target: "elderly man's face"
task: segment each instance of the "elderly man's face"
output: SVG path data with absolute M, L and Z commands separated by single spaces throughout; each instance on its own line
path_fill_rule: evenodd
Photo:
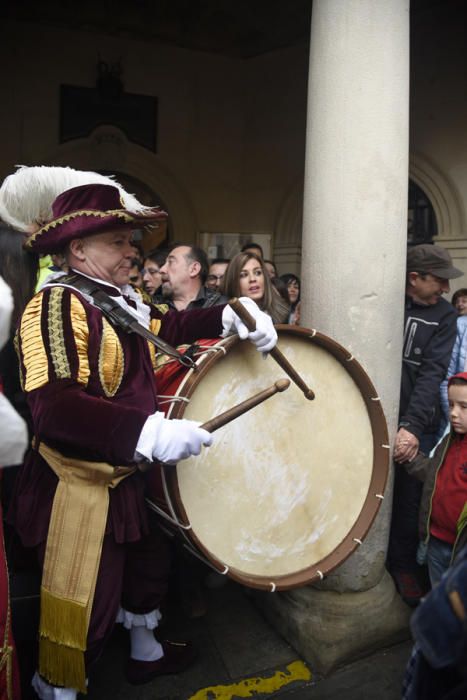
M 121 287 L 129 282 L 133 251 L 131 244 L 132 235 L 131 231 L 115 229 L 102 233 L 89 236 L 82 239 L 77 239 L 70 244 L 70 265 L 76 269 L 90 276 L 115 285 Z

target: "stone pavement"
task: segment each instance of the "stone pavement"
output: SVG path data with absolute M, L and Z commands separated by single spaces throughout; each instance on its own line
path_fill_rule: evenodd
M 205 616 L 192 619 L 183 614 L 179 602 L 172 605 L 166 626 L 160 630 L 169 639 L 191 639 L 199 652 L 199 658 L 191 668 L 179 675 L 162 677 L 142 686 L 132 686 L 126 683 L 124 676 L 125 663 L 128 653 L 128 634 L 118 626 L 104 655 L 91 678 L 89 700 L 233 700 L 239 698 L 278 698 L 285 700 L 400 700 L 402 675 L 412 645 L 409 641 L 376 653 L 337 671 L 326 679 L 318 679 L 289 644 L 279 637 L 263 618 L 245 589 L 229 580 L 223 588 L 208 591 L 208 610 Z

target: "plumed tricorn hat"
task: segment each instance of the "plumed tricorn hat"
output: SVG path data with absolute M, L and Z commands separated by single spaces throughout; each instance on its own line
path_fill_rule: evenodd
M 151 225 L 167 218 L 166 212 L 158 208 L 147 208 L 143 211 L 136 212 L 126 209 L 118 188 L 114 186 L 105 184 L 91 184 L 75 187 L 65 191 L 56 198 L 52 205 L 52 220 L 33 233 L 26 239 L 25 247 L 38 253 L 53 253 L 63 250 L 72 239 L 81 238 L 110 230 L 140 228 Z
M 140 203 L 135 196 L 127 192 L 114 178 L 90 171 L 79 171 L 69 167 L 47 166 L 20 166 L 17 171 L 5 179 L 0 188 L 0 218 L 15 229 L 29 234 L 25 247 L 40 253 L 52 253 L 63 249 L 72 238 L 87 236 L 111 228 L 140 228 L 144 226 L 157 226 L 157 222 L 167 218 L 167 214 L 159 208 L 148 207 Z

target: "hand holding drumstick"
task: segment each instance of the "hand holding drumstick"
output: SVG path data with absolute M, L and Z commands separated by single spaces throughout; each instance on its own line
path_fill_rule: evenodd
M 313 391 L 307 385 L 287 359 L 277 347 L 273 346 L 270 350 L 270 354 L 280 366 L 303 392 L 305 397 L 310 400 L 314 399 L 315 395 Z M 235 312 L 251 333 L 256 330 L 256 321 L 241 302 L 236 298 L 229 300 L 229 305 Z
M 200 425 L 194 421 L 182 419 L 166 419 L 161 412 L 156 413 L 149 417 L 148 421 L 152 421 L 149 429 L 158 431 L 152 452 L 152 459 L 167 464 L 175 464 L 179 461 L 200 453 L 203 445 L 208 446 L 212 443 L 211 433 L 237 418 L 277 393 L 285 391 L 290 385 L 290 381 L 284 378 L 276 381 L 273 385 L 238 404 Z M 142 472 L 151 467 L 147 461 L 138 463 L 138 467 Z

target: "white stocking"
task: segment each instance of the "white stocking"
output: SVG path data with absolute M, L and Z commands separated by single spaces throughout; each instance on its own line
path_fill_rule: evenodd
M 116 622 L 123 624 L 125 628 L 130 630 L 131 654 L 131 659 L 142 661 L 155 661 L 161 658 L 164 654 L 163 649 L 159 642 L 154 637 L 153 630 L 157 627 L 162 616 L 158 608 L 146 614 L 138 614 L 132 613 L 121 607 L 117 615 Z
M 155 661 L 161 658 L 164 654 L 161 644 L 155 639 L 153 630 L 142 626 L 137 626 L 130 629 L 131 654 L 131 658 L 135 660 L 144 661 Z
M 36 672 L 32 680 L 32 687 L 41 700 L 77 700 L 77 689 L 57 687 L 53 686 L 48 683 Z

